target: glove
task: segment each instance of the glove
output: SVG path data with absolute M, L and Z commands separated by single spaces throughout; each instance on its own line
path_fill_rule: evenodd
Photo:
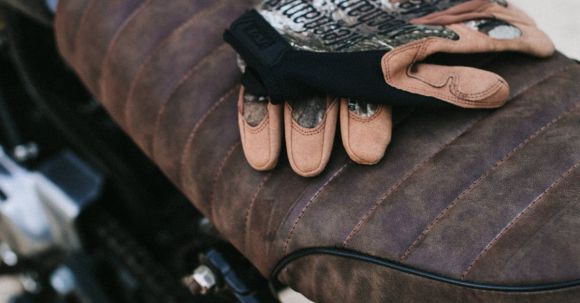
M 312 177 L 321 173 L 329 162 L 335 136 L 337 119 L 340 115 L 341 135 L 344 147 L 351 159 L 359 164 L 368 165 L 375 164 L 381 160 L 391 139 L 392 127 L 392 116 L 390 106 L 322 96 L 316 96 L 296 102 L 286 102 L 282 105 L 270 103 L 267 97 L 257 97 L 250 93 L 242 86 L 238 101 L 238 121 L 243 149 L 248 162 L 255 170 L 266 171 L 276 167 L 280 153 L 283 130 L 285 134 L 287 155 L 292 169 L 298 174 L 304 177 Z
M 520 10 L 512 5 L 504 6 L 484 0 L 472 0 L 447 10 L 411 20 L 415 24 L 444 25 L 458 35 L 458 39 L 451 40 L 432 37 L 409 43 L 386 54 L 381 63 L 386 84 L 408 92 L 434 97 L 464 108 L 496 108 L 505 104 L 509 95 L 509 86 L 504 79 L 493 73 L 474 68 L 437 65 L 419 62 L 436 53 L 460 54 L 511 51 L 516 51 L 539 57 L 550 57 L 555 51 L 553 43 L 536 25 L 533 20 Z
M 307 98 L 315 94 L 325 94 L 387 105 L 425 105 L 446 102 L 463 107 L 494 108 L 504 104 L 509 94 L 508 84 L 498 75 L 472 68 L 421 64 L 417 63 L 436 52 L 461 53 L 474 53 L 508 51 L 516 51 L 545 58 L 554 52 L 554 46 L 548 37 L 536 27 L 533 21 L 517 8 L 502 1 L 478 0 L 464 1 L 406 1 L 396 2 L 361 0 L 268 0 L 257 7 L 259 11 L 249 11 L 234 22 L 224 37 L 258 75 L 269 97 L 276 103 Z M 498 29 L 489 33 L 502 35 L 504 28 L 509 36 L 491 36 L 479 31 L 484 26 Z M 458 22 L 481 18 L 467 24 Z M 422 40 L 407 46 L 410 40 Z
M 291 166 L 299 175 L 312 176 L 319 174 L 327 164 L 332 148 L 337 115 L 340 110 L 341 137 L 346 151 L 353 161 L 362 164 L 375 164 L 382 158 L 390 141 L 392 128 L 391 109 L 385 104 L 408 105 L 438 104 L 441 100 L 464 107 L 488 108 L 502 106 L 509 92 L 507 84 L 498 75 L 467 67 L 449 67 L 417 62 L 440 50 L 459 53 L 511 50 L 521 47 L 522 33 L 534 33 L 534 37 L 545 37 L 533 24 L 529 18 L 514 8 L 483 0 L 476 0 L 454 6 L 448 1 L 438 1 L 438 6 L 412 6 L 401 4 L 394 9 L 381 8 L 383 19 L 390 21 L 381 25 L 384 31 L 379 35 L 353 43 L 343 38 L 339 44 L 325 46 L 321 41 L 304 35 L 306 26 L 298 30 L 280 26 L 279 12 L 287 12 L 293 8 L 292 4 L 301 1 L 265 1 L 261 7 L 276 7 L 280 10 L 260 11 L 269 19 L 279 19 L 276 31 L 258 13 L 250 12 L 238 20 L 225 35 L 226 40 L 236 46 L 235 31 L 241 29 L 266 51 L 252 50 L 244 56 L 245 48 L 236 48 L 249 63 L 242 81 L 249 91 L 242 90 L 239 101 L 239 123 L 244 150 L 249 163 L 258 170 L 269 170 L 275 166 L 280 151 L 282 115 L 284 111 L 287 152 Z M 545 43 L 540 39 L 522 44 L 532 46 L 525 52 L 545 57 L 554 51 L 550 41 L 544 50 L 533 45 Z M 349 14 L 345 9 L 361 1 L 343 1 L 333 10 Z M 326 97 L 319 91 L 350 97 L 338 99 Z M 287 97 L 302 102 L 286 102 L 282 107 L 276 99 L 283 100 Z M 491 17 L 500 16 L 519 27 Z M 464 24 L 454 24 L 447 28 L 441 26 L 475 19 Z M 360 97 L 380 104 L 356 101 Z M 486 85 L 484 91 L 475 91 L 481 83 Z M 274 98 L 256 98 L 253 93 Z M 300 46 L 311 51 L 296 50 Z M 436 11 L 420 18 L 416 16 Z M 284 61 L 296 63 L 285 66 Z M 356 91 L 356 86 L 364 88 Z M 383 50 L 371 50 L 378 47 Z M 395 49 L 384 55 L 391 48 Z

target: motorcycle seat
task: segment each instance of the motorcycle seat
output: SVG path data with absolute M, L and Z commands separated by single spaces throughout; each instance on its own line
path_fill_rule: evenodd
M 317 302 L 578 302 L 580 296 L 580 120 L 580 65 L 561 54 L 542 60 L 512 53 L 500 54 L 480 63 L 504 77 L 511 85 L 510 103 L 498 110 L 465 110 L 453 108 L 395 109 L 396 124 L 392 142 L 383 161 L 372 167 L 355 165 L 337 143 L 327 170 L 317 178 L 302 178 L 293 173 L 284 157 L 273 172 L 255 172 L 244 159 L 237 127 L 236 102 L 240 79 L 235 52 L 222 41 L 222 31 L 251 5 L 249 0 L 126 0 L 110 1 L 88 0 L 60 0 L 54 26 L 61 54 L 96 98 L 105 106 L 112 117 L 232 244 L 264 274 L 293 288 Z

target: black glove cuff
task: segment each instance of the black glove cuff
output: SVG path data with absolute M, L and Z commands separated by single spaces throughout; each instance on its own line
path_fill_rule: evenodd
M 270 97 L 276 99 L 286 94 L 281 92 L 283 79 L 279 79 L 281 75 L 273 71 L 274 67 L 291 48 L 287 41 L 255 10 L 250 10 L 237 19 L 224 34 L 224 40 L 232 46 L 244 60 L 248 66 L 255 70 L 260 76 L 260 81 L 268 88 L 267 92 Z
M 257 11 L 252 10 L 247 12 L 234 22 L 230 28 L 224 34 L 224 38 L 240 55 L 245 61 L 248 67 L 248 71 L 241 80 L 248 91 L 255 95 L 270 97 L 273 103 L 280 103 L 285 101 L 305 99 L 311 96 L 323 94 L 348 98 L 374 103 L 380 103 L 390 105 L 434 105 L 443 103 L 433 98 L 409 93 L 389 86 L 384 80 L 381 68 L 381 58 L 389 50 L 383 50 L 352 52 L 329 52 L 325 53 L 299 50 L 295 50 Z

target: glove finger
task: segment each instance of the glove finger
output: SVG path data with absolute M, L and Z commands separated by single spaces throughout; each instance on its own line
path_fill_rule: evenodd
M 554 53 L 555 48 L 551 40 L 544 32 L 540 30 L 529 16 L 515 6 L 510 4 L 506 7 L 496 3 L 492 4 L 488 3 L 482 10 L 474 13 L 469 12 L 461 15 L 447 15 L 443 12 L 431 20 L 421 20 L 421 24 L 444 25 L 456 22 L 448 27 L 459 35 L 459 40 L 451 42 L 443 40 L 430 46 L 431 48 L 425 52 L 426 56 L 436 52 L 461 53 L 492 52 L 513 51 L 520 52 L 540 57 L 548 57 Z M 492 18 L 498 23 L 493 29 L 483 30 L 475 22 L 472 29 L 462 22 L 479 19 L 478 14 L 488 15 L 487 19 Z
M 284 108 L 285 139 L 288 157 L 292 169 L 298 174 L 304 177 L 313 177 L 321 173 L 327 165 L 331 154 L 334 141 L 339 106 L 338 101 L 329 97 L 316 97 L 298 102 L 286 102 Z
M 456 66 L 447 66 L 423 63 L 415 65 L 407 75 L 407 84 L 416 87 L 415 89 L 423 89 L 432 93 L 434 97 L 442 98 L 455 105 L 465 108 L 495 108 L 503 106 L 509 97 L 509 86 L 505 80 L 497 74 L 475 68 Z
M 464 108 L 494 108 L 502 106 L 506 102 L 509 95 L 509 86 L 503 78 L 493 73 L 470 67 L 462 67 L 446 66 L 416 62 L 424 59 L 425 55 L 421 55 L 422 51 L 429 48 L 429 39 L 399 48 L 383 57 L 382 64 L 386 82 L 390 85 L 408 92 L 430 96 Z
M 527 54 L 538 57 L 549 57 L 554 53 L 555 48 L 550 38 L 543 32 L 536 27 L 521 24 L 515 26 L 517 33 L 510 33 L 511 37 L 499 37 L 495 38 L 490 35 L 495 35 L 493 32 L 485 33 L 461 23 L 448 26 L 449 28 L 458 34 L 460 38 L 456 41 L 439 41 L 431 45 L 429 50 L 424 54 L 429 55 L 437 52 L 456 53 L 474 53 L 497 52 L 513 51 Z
M 238 102 L 238 122 L 243 150 L 248 163 L 255 169 L 259 171 L 265 171 L 273 169 L 276 165 L 278 161 L 280 153 L 282 137 L 282 106 L 272 104 L 246 92 L 243 86 L 241 86 Z
M 552 55 L 554 51 L 554 46 L 548 36 L 536 27 L 532 19 L 512 5 L 505 7 L 498 4 L 493 4 L 486 8 L 484 12 L 493 14 L 497 19 L 508 23 L 508 32 L 481 32 L 478 27 L 472 28 L 463 23 L 454 24 L 447 27 L 458 35 L 459 39 L 453 40 L 434 37 L 416 41 L 395 49 L 383 57 L 382 62 L 383 73 L 388 84 L 409 92 L 431 96 L 464 107 L 477 107 L 488 108 L 500 106 L 506 101 L 509 94 L 509 88 L 505 80 L 495 74 L 467 67 L 452 67 L 423 64 L 419 64 L 432 54 L 439 53 L 462 54 L 494 52 L 515 51 L 541 57 L 546 57 Z
M 392 112 L 390 107 L 383 105 L 373 104 L 345 99 L 341 99 L 340 110 L 340 122 L 341 136 L 344 148 L 351 159 L 355 162 L 362 165 L 372 165 L 378 163 L 384 156 L 386 150 L 391 141 L 392 131 Z

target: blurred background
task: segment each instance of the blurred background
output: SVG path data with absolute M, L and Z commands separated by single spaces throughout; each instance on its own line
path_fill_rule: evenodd
M 580 27 L 580 18 L 577 17 L 580 12 L 580 0 L 559 0 L 555 1 L 535 0 L 510 0 L 515 4 L 530 14 L 536 20 L 540 27 L 546 31 L 554 41 L 558 49 L 570 57 L 580 60 L 580 39 L 579 35 Z M 0 303 L 8 303 L 10 298 L 16 293 L 20 292 L 23 287 L 31 287 L 31 285 L 26 285 L 23 281 L 8 277 L 0 278 Z M 282 294 L 283 303 L 304 303 L 309 302 L 300 295 L 291 291 L 287 291 Z M 2 20 L 0 20 L 0 28 L 2 24 Z
M 535 19 L 541 28 L 548 33 L 553 40 L 559 50 L 565 54 L 580 61 L 580 18 L 577 17 L 580 13 L 580 1 L 576 0 L 559 0 L 555 1 L 533 0 L 512 0 L 510 1 L 524 10 Z

